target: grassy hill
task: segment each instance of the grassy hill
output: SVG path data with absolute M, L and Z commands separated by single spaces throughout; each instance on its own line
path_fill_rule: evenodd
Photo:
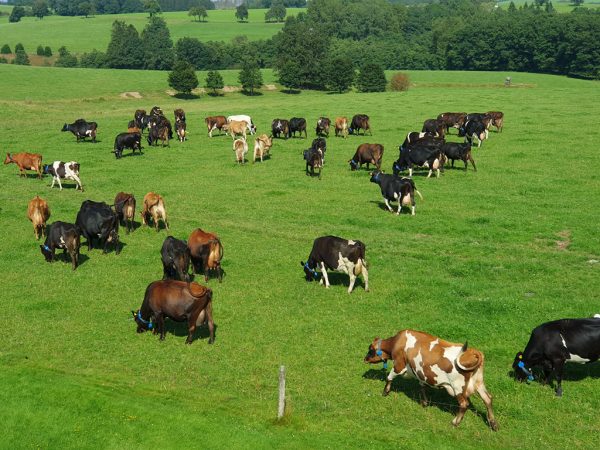
M 82 53 L 97 49 L 105 52 L 110 40 L 112 23 L 117 19 L 132 24 L 141 32 L 148 20 L 148 15 L 144 13 L 137 14 L 109 15 L 98 15 L 90 18 L 76 17 L 50 16 L 40 20 L 30 17 L 23 18 L 21 22 L 12 24 L 8 22 L 8 16 L 0 16 L 0 45 L 7 43 L 13 48 L 15 44 L 21 42 L 29 53 L 34 53 L 38 45 L 49 46 L 55 51 L 64 44 L 72 53 Z M 207 22 L 196 22 L 185 12 L 168 12 L 161 14 L 167 23 L 174 42 L 183 37 L 195 37 L 203 41 L 230 41 L 234 36 L 245 35 L 250 40 L 270 38 L 282 28 L 282 23 L 264 23 L 265 10 L 250 10 L 248 23 L 238 23 L 234 16 L 235 10 L 216 10 L 208 12 Z M 295 15 L 300 9 L 288 8 L 288 15 Z
M 0 432 L 5 447 L 118 448 L 162 447 L 257 448 L 421 448 L 592 447 L 597 440 L 597 412 L 600 407 L 600 365 L 568 366 L 561 400 L 547 386 L 518 384 L 508 375 L 514 353 L 524 348 L 532 328 L 545 321 L 565 317 L 585 317 L 600 312 L 600 243 L 595 202 L 600 193 L 596 118 L 600 112 L 599 83 L 552 76 L 518 73 L 410 72 L 414 86 L 406 93 L 328 95 L 314 91 L 292 95 L 270 90 L 252 98 L 236 93 L 184 101 L 167 95 L 166 73 L 0 66 L 0 107 L 3 112 L 2 150 L 42 152 L 45 162 L 79 160 L 85 191 L 49 189 L 50 179 L 19 179 L 15 165 L 0 168 L 0 214 L 4 235 L 1 256 L 3 322 L 0 355 Z M 378 187 L 370 182 L 367 171 L 350 172 L 347 162 L 360 142 L 384 143 L 384 168 L 389 171 L 405 134 L 442 111 L 505 111 L 505 129 L 473 151 L 478 170 L 449 169 L 437 180 L 415 175 L 416 186 L 423 195 L 414 218 L 385 212 Z M 374 336 L 387 337 L 408 326 L 479 348 L 486 354 L 486 378 L 501 431 L 492 434 L 485 424 L 483 403 L 476 397 L 460 428 L 450 426 L 456 402 L 441 391 L 432 392 L 434 405 L 425 409 L 419 405 L 417 383 L 397 378 L 390 397 L 382 398 L 384 372 L 361 361 Z M 147 284 L 162 277 L 159 250 L 168 233 L 184 240 L 196 226 L 219 233 L 225 249 L 223 284 L 213 279 L 216 343 L 209 347 L 204 330 L 191 346 L 184 345 L 186 327 L 170 323 L 165 343 L 148 333 L 137 335 L 129 312 L 139 307 Z M 121 255 L 82 248 L 82 264 L 74 273 L 66 262 L 45 263 L 26 216 L 27 202 L 38 193 L 49 201 L 53 220 L 73 221 L 84 199 L 112 201 L 118 191 L 133 192 L 139 201 L 150 190 L 163 194 L 171 224 L 170 232 L 139 228 L 123 238 Z M 310 139 L 276 140 L 269 161 L 236 166 L 229 136 L 206 137 L 205 115 L 249 113 L 261 132 L 268 132 L 272 118 L 307 117 Z M 331 289 L 304 282 L 300 261 L 307 258 L 314 238 L 327 233 L 361 240 L 366 243 L 371 293 L 358 284 L 353 295 L 346 294 L 347 277 L 333 274 Z M 115 135 L 124 130 L 136 108 L 149 108 L 159 104 L 170 117 L 177 106 L 186 109 L 190 140 L 163 148 L 145 148 L 144 155 L 116 160 L 111 152 Z M 369 113 L 374 136 L 329 139 L 322 181 L 305 176 L 302 152 L 309 144 L 317 117 Z M 81 117 L 99 122 L 99 143 L 76 143 L 72 134 L 59 132 L 63 124 Z M 288 370 L 288 415 L 283 423 L 275 424 L 278 365 Z M 504 76 L 511 76 L 515 87 L 503 88 Z M 120 96 L 127 91 L 138 91 L 142 99 Z M 226 84 L 235 83 L 236 72 L 226 72 Z M 264 72 L 265 82 L 272 82 L 272 73 Z

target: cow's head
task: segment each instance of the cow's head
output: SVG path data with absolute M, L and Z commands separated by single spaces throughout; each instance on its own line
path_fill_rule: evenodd
M 374 171 L 370 173 L 371 176 L 370 181 L 374 183 L 379 184 L 380 183 L 381 175 L 384 172 L 377 170 Z
M 353 159 L 352 159 L 348 161 L 348 162 L 352 171 L 357 170 L 359 167 L 359 163 L 357 162 Z
M 4 164 L 8 164 L 12 162 L 13 162 L 12 158 L 10 154 L 11 153 L 7 153 L 4 161 Z
M 62 132 L 69 131 L 68 128 L 68 124 L 65 123 L 62 128 L 61 130 Z
M 305 277 L 306 281 L 310 281 L 317 280 L 319 275 L 315 268 L 311 268 L 308 262 L 305 262 L 307 263 L 301 261 L 300 263 L 303 268 L 305 273 Z
M 137 333 L 141 333 L 154 328 L 154 324 L 152 322 L 152 317 L 148 320 L 144 320 L 142 317 L 140 309 L 136 311 L 131 311 L 133 318 L 137 325 Z
M 524 359 L 522 352 L 518 352 L 516 355 L 512 365 L 514 373 L 514 377 L 519 381 L 533 381 L 534 379 L 533 372 L 532 374 L 531 368 L 527 367 L 527 363 Z
M 466 133 L 465 127 L 464 126 L 460 126 L 458 130 L 458 136 L 460 137 L 464 137 Z
M 51 249 L 45 244 L 40 246 L 41 253 L 44 255 L 46 261 L 48 262 L 52 262 L 53 260 L 53 255 Z
M 382 340 L 377 336 L 370 345 L 367 354 L 365 355 L 364 362 L 368 364 L 375 364 L 383 362 L 385 367 L 387 360 L 391 357 L 386 352 L 381 349 Z

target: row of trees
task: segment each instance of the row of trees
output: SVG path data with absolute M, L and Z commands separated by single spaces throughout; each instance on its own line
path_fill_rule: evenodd
M 179 93 L 190 94 L 194 89 L 198 87 L 199 83 L 193 67 L 188 63 L 184 61 L 178 60 L 175 64 L 172 71 L 168 75 L 168 84 Z M 255 91 L 259 89 L 263 83 L 262 75 L 259 68 L 254 64 L 250 62 L 244 64 L 238 75 L 238 80 L 244 92 L 250 95 L 255 95 Z M 209 71 L 206 76 L 205 85 L 206 89 L 211 90 L 213 95 L 217 95 L 217 91 L 224 88 L 223 78 L 218 71 Z

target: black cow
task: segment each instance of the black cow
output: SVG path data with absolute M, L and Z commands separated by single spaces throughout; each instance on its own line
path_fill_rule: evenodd
M 118 232 L 119 228 L 119 222 L 117 214 L 104 202 L 96 202 L 89 200 L 85 200 L 82 204 L 76 218 L 76 224 L 87 241 L 88 251 L 91 251 L 92 247 L 93 239 L 97 238 L 100 244 L 103 248 L 103 253 L 106 253 L 109 242 L 113 242 L 116 254 L 120 253 Z
M 324 162 L 327 147 L 326 140 L 325 138 L 320 137 L 314 139 L 311 145 L 311 148 L 315 150 L 320 149 L 322 153 L 323 157 L 323 164 Z
M 328 118 L 324 117 L 320 117 L 317 122 L 316 127 L 316 135 L 319 136 L 324 136 L 328 137 L 331 124 L 331 120 Z
M 134 114 L 134 120 L 135 126 L 141 130 L 143 132 L 148 126 L 148 117 L 145 110 L 136 110 Z
M 80 231 L 76 225 L 60 221 L 56 221 L 49 226 L 44 244 L 39 246 L 47 262 L 53 262 L 55 258 L 55 248 L 63 249 L 63 255 L 67 253 L 70 254 L 73 270 L 77 269 L 78 264 L 80 244 Z
M 459 128 L 459 137 L 465 137 L 465 142 L 468 142 L 472 144 L 474 138 L 478 140 L 478 148 L 480 147 L 483 140 L 487 139 L 488 135 L 488 131 L 486 125 L 482 122 L 474 119 L 472 120 L 468 120 L 463 126 Z
M 303 132 L 307 138 L 306 121 L 304 118 L 300 118 L 292 117 L 289 122 L 289 128 L 288 137 L 295 137 L 295 133 L 298 132 L 301 138 Z
M 523 352 L 517 353 L 513 363 L 514 375 L 520 381 L 527 379 L 531 382 L 535 378 L 531 368 L 542 367 L 546 383 L 552 384 L 552 375 L 557 379 L 556 395 L 561 397 L 563 392 L 561 384 L 563 375 L 564 362 L 588 363 L 597 361 L 600 357 L 600 315 L 596 314 L 594 318 L 574 319 L 563 319 L 545 323 L 535 328 L 532 332 L 528 343 Z
M 188 273 L 191 257 L 189 248 L 186 241 L 179 240 L 169 235 L 164 241 L 161 251 L 161 258 L 164 272 L 163 279 L 170 279 L 190 282 L 190 277 Z
M 326 270 L 332 270 L 348 274 L 350 278 L 350 284 L 348 289 L 348 293 L 352 292 L 357 276 L 362 274 L 365 286 L 365 291 L 368 291 L 368 277 L 367 264 L 365 258 L 365 246 L 361 241 L 349 240 L 334 236 L 323 236 L 314 240 L 313 247 L 306 263 L 300 262 L 304 269 L 306 281 L 316 280 L 318 277 L 317 268 L 321 271 L 322 277 L 319 284 L 325 283 L 326 289 L 330 286 Z
M 116 136 L 114 144 L 114 148 L 113 153 L 115 153 L 115 157 L 118 159 L 122 157 L 122 153 L 124 149 L 131 149 L 133 154 L 135 154 L 135 150 L 139 150 L 139 153 L 142 154 L 141 137 L 141 133 L 121 133 Z
M 324 156 L 322 150 L 319 148 L 311 148 L 303 151 L 303 156 L 306 163 L 306 175 L 309 175 L 309 166 L 310 168 L 310 175 L 314 176 L 315 172 L 315 168 L 319 170 L 318 178 L 321 179 L 321 175 L 323 164 L 323 158 Z
M 70 131 L 76 136 L 77 142 L 86 138 L 91 137 L 93 142 L 96 142 L 97 124 L 96 122 L 88 122 L 83 119 L 77 119 L 74 123 L 70 124 L 65 123 L 61 131 Z
M 397 216 L 401 213 L 402 205 L 411 206 L 411 215 L 415 216 L 415 202 L 414 193 L 416 192 L 422 200 L 422 196 L 416 188 L 414 181 L 410 178 L 403 177 L 401 178 L 395 175 L 385 174 L 379 171 L 375 171 L 371 175 L 370 181 L 379 185 L 386 205 L 389 211 L 394 212 L 389 203 L 391 201 L 397 201 L 398 203 Z
M 422 129 L 422 133 L 428 133 L 435 136 L 439 137 L 444 138 L 446 133 L 446 128 L 445 124 L 443 120 L 433 119 L 428 119 L 424 121 Z
M 409 176 L 412 177 L 413 166 L 429 168 L 428 179 L 435 169 L 437 178 L 440 174 L 440 170 L 443 171 L 443 167 L 444 157 L 441 151 L 441 146 L 432 146 L 421 143 L 417 143 L 400 150 L 399 159 L 393 163 L 393 172 L 395 176 L 407 169 L 409 170 Z
M 350 134 L 359 134 L 359 130 L 362 129 L 364 134 L 366 134 L 367 129 L 372 136 L 369 120 L 369 116 L 364 114 L 358 114 L 353 116 L 349 130 L 348 130 Z
M 289 121 L 285 119 L 274 119 L 272 122 L 272 136 L 279 138 L 283 136 L 285 140 L 288 139 L 289 129 Z
M 467 169 L 468 161 L 470 161 L 475 171 L 477 171 L 474 161 L 472 157 L 471 147 L 471 143 L 459 143 L 449 142 L 444 144 L 441 148 L 442 152 L 445 156 L 446 161 L 451 160 L 452 162 L 452 167 L 454 167 L 454 160 L 462 160 L 465 165 L 465 172 Z

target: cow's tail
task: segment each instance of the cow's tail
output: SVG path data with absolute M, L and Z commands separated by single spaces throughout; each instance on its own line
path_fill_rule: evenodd
M 468 344 L 466 341 L 456 359 L 456 366 L 460 369 L 467 372 L 473 371 L 479 368 L 483 363 L 483 354 L 477 350 L 468 348 Z
M 358 259 L 357 263 L 354 268 L 354 275 L 356 276 L 360 275 L 363 271 L 363 267 L 365 270 L 367 267 L 367 263 L 365 259 L 364 261 L 364 257 L 362 257 Z
M 423 197 L 420 192 L 416 189 L 415 188 L 415 193 L 419 195 L 417 196 L 419 196 L 422 201 L 423 199 Z
M 215 268 L 219 266 L 223 256 L 223 247 L 219 239 L 216 238 L 209 241 L 210 245 L 210 251 L 208 259 L 208 266 L 211 268 Z

